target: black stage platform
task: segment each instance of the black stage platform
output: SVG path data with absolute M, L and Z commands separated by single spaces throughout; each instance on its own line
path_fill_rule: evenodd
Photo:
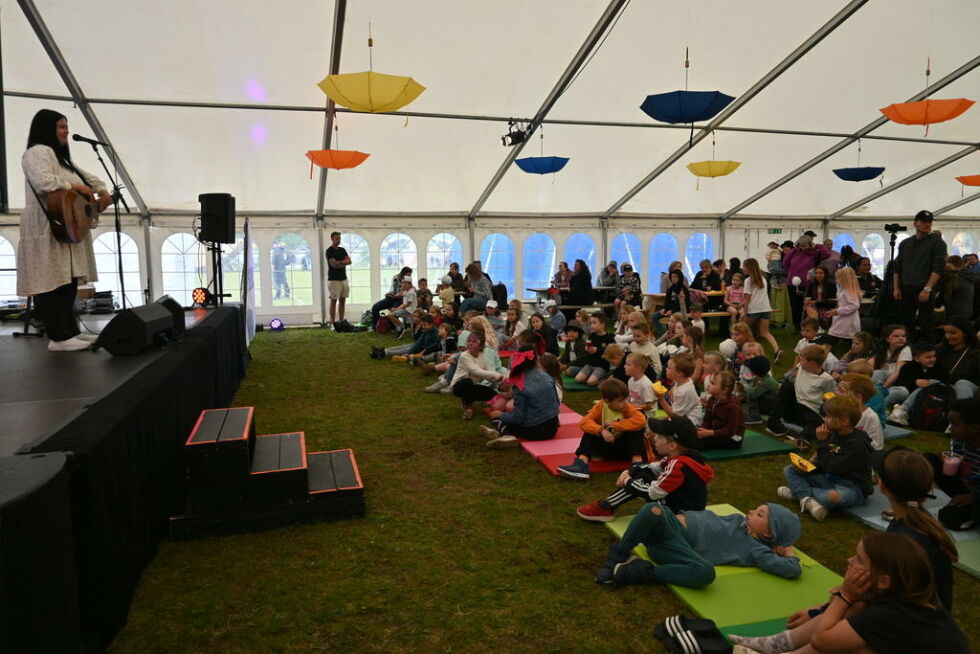
M 129 604 L 143 568 L 151 560 L 161 537 L 166 533 L 168 517 L 184 510 L 186 487 L 181 448 L 202 409 L 229 406 L 244 374 L 247 360 L 242 313 L 236 305 L 187 315 L 189 328 L 182 340 L 130 357 L 113 357 L 104 351 L 48 353 L 46 339 L 0 336 L 0 456 L 61 452 L 68 456 L 71 527 L 77 575 L 65 588 L 77 589 L 79 646 L 86 651 L 100 651 L 125 622 Z M 17 624 L 4 624 L 3 595 L 9 600 L 18 590 L 3 583 L 3 566 L 17 565 L 15 561 L 0 559 L 0 634 Z M 3 522 L 0 514 L 0 558 L 3 553 Z M 48 579 L 36 583 L 58 583 Z

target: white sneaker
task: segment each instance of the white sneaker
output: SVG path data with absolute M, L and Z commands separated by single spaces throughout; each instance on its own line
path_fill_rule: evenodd
M 776 491 L 778 498 L 789 501 L 793 500 L 792 490 L 787 486 L 779 486 Z
M 490 449 L 503 449 L 512 448 L 518 446 L 519 442 L 517 438 L 511 435 L 503 435 L 489 441 L 485 445 Z
M 76 336 L 62 341 L 48 341 L 48 350 L 53 352 L 64 351 L 79 351 L 89 349 L 91 345 L 91 343 L 85 340 L 80 339 Z
M 84 333 L 78 333 L 74 338 L 82 340 L 88 342 L 94 342 L 98 340 L 99 336 L 98 334 Z
M 426 387 L 425 387 L 424 391 L 430 393 L 437 393 L 441 391 L 448 386 L 443 377 L 439 377 L 435 382 Z
M 829 510 L 813 498 L 811 497 L 806 497 L 801 500 L 800 504 L 801 508 L 801 512 L 808 512 L 817 522 L 822 521 L 827 517 Z
M 903 426 L 908 426 L 908 416 L 906 407 L 902 404 L 895 404 L 892 410 L 888 417 L 888 421 Z
M 500 438 L 501 434 L 497 430 L 485 425 L 481 425 L 479 429 L 481 436 L 489 440 Z

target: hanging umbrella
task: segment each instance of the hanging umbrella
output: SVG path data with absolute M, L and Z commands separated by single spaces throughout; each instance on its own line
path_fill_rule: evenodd
M 718 161 L 710 160 L 708 161 L 694 162 L 687 165 L 687 167 L 691 173 L 699 177 L 717 177 L 729 175 L 733 172 L 740 166 L 742 162 L 732 161 Z
M 515 162 L 521 170 L 527 173 L 539 174 L 541 175 L 555 173 L 563 169 L 570 159 L 569 158 L 553 156 L 541 156 L 539 157 L 529 157 L 515 160 Z
M 956 118 L 970 108 L 975 102 L 965 98 L 958 99 L 930 100 L 893 104 L 879 110 L 889 119 L 900 124 L 918 124 L 927 125 L 950 120 Z
M 959 182 L 964 185 L 971 186 L 980 186 L 980 174 L 977 175 L 959 176 L 955 178 Z
M 685 91 L 679 90 L 673 92 L 649 95 L 640 106 L 641 110 L 655 120 L 673 124 L 698 122 L 711 119 L 735 99 L 719 91 Z
M 311 160 L 311 180 L 312 178 L 313 163 L 323 168 L 336 169 L 344 169 L 356 167 L 365 161 L 371 154 L 356 151 L 338 150 L 311 150 L 306 153 L 307 158 Z
M 396 111 L 415 100 L 426 88 L 410 77 L 400 76 L 365 71 L 357 73 L 329 75 L 318 83 L 319 88 L 335 103 L 356 111 L 377 113 Z
M 842 180 L 854 182 L 864 181 L 873 179 L 881 175 L 885 169 L 884 167 L 869 167 L 853 167 L 833 169 L 833 173 Z

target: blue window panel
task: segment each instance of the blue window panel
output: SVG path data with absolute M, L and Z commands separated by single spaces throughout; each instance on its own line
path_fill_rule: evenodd
M 450 263 L 455 262 L 464 267 L 462 263 L 462 245 L 460 241 L 455 235 L 448 233 L 439 233 L 432 237 L 427 245 L 426 258 L 426 272 L 429 282 L 430 288 L 434 288 L 440 278 L 448 272 Z
M 839 233 L 834 238 L 834 248 L 838 253 L 845 245 L 849 245 L 855 252 L 859 253 L 860 251 L 852 235 L 845 233 Z
M 595 243 L 590 235 L 583 233 L 575 233 L 566 240 L 564 250 L 564 258 L 568 263 L 570 268 L 574 270 L 574 262 L 577 258 L 585 261 L 592 274 L 594 283 L 597 278 L 597 272 L 595 258 Z
M 694 274 L 699 270 L 699 262 L 704 259 L 714 260 L 714 242 L 710 235 L 703 233 L 696 233 L 689 238 L 686 245 L 685 262 L 685 267 L 688 280 L 693 279 Z
M 394 233 L 388 235 L 382 242 L 380 248 L 380 270 L 379 289 L 383 295 L 391 289 L 391 280 L 403 267 L 407 266 L 413 268 L 413 281 L 418 279 L 418 261 L 416 244 L 410 236 L 402 233 Z
M 557 268 L 558 261 L 555 241 L 545 233 L 536 233 L 527 238 L 524 243 L 522 255 L 524 279 L 521 292 L 524 297 L 534 297 L 534 294 L 525 289 L 529 288 L 546 288 L 550 285 L 552 277 Z
M 618 262 L 620 269 L 623 263 L 627 262 L 632 265 L 635 274 L 640 275 L 642 267 L 642 248 L 639 240 L 634 234 L 628 233 L 618 235 L 613 241 L 610 250 L 610 258 Z
M 678 241 L 671 233 L 660 233 L 651 240 L 650 251 L 650 262 L 645 287 L 652 292 L 660 291 L 660 274 L 666 274 L 670 263 L 678 259 L 679 253 Z
M 504 283 L 507 289 L 509 298 L 516 297 L 515 290 L 515 251 L 513 241 L 506 235 L 499 233 L 493 233 L 488 235 L 482 240 L 480 248 L 480 259 L 483 269 L 491 278 L 495 284 Z
M 873 233 L 867 235 L 862 242 L 862 254 L 870 259 L 872 266 L 872 270 L 876 275 L 882 276 L 886 259 L 886 245 L 884 240 L 880 234 Z

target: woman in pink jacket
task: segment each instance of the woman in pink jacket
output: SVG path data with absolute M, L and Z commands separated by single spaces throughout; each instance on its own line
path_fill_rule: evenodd
M 831 255 L 829 251 L 823 244 L 814 245 L 812 237 L 804 235 L 796 242 L 796 247 L 785 255 L 783 261 L 783 267 L 787 273 L 787 283 L 792 285 L 794 278 L 800 278 L 801 284 L 797 287 L 790 287 L 789 294 L 793 321 L 796 331 L 799 332 L 803 309 L 803 298 L 807 285 L 808 273 L 822 261 Z

